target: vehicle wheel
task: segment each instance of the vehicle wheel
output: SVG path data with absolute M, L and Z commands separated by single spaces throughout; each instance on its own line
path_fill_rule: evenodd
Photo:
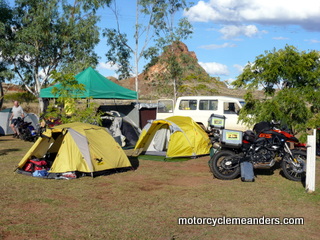
M 288 179 L 294 181 L 301 181 L 305 174 L 306 157 L 306 153 L 303 151 L 297 150 L 293 150 L 292 153 L 294 157 L 297 161 L 297 163 L 292 160 L 289 155 L 286 155 L 282 161 L 281 165 L 284 176 Z
M 221 151 L 217 153 L 216 153 L 209 162 L 210 168 L 216 178 L 226 180 L 230 180 L 234 179 L 239 176 L 240 172 L 240 164 L 239 164 L 241 157 L 233 152 L 229 151 Z

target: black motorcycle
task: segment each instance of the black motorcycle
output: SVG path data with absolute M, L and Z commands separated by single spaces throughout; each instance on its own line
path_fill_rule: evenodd
M 15 126 L 19 134 L 19 138 L 22 140 L 34 142 L 38 137 L 37 131 L 36 130 L 31 124 L 33 123 L 29 122 L 25 122 L 24 119 L 20 118 L 18 118 Z
M 306 152 L 298 149 L 291 149 L 289 144 L 299 143 L 298 139 L 291 134 L 288 130 L 280 129 L 273 124 L 266 122 L 262 122 L 255 125 L 252 131 L 249 130 L 244 132 L 213 128 L 211 136 L 215 152 L 212 155 L 209 164 L 211 170 L 216 178 L 227 180 L 234 179 L 240 175 L 240 164 L 245 161 L 247 161 L 253 164 L 254 168 L 267 169 L 272 169 L 276 163 L 279 163 L 282 169 L 284 176 L 290 180 L 297 181 L 301 181 L 301 178 L 305 175 L 306 159 Z

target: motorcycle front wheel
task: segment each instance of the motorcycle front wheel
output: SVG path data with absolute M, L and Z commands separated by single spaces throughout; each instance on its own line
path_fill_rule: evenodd
M 286 155 L 282 161 L 281 165 L 284 176 L 288 179 L 294 181 L 301 181 L 305 174 L 306 157 L 306 153 L 303 151 L 297 150 L 293 150 L 292 153 L 297 162 L 293 161 L 289 155 Z
M 226 180 L 230 180 L 234 179 L 239 176 L 240 172 L 240 164 L 239 164 L 241 157 L 233 152 L 224 150 L 213 155 L 209 163 L 211 169 L 215 177 L 219 179 Z

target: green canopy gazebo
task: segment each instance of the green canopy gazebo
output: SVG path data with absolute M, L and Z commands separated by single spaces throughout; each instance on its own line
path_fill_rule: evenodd
M 76 79 L 79 83 L 84 85 L 85 89 L 82 94 L 77 94 L 77 97 L 82 98 L 105 99 L 137 99 L 137 92 L 123 87 L 117 84 L 106 78 L 99 73 L 95 70 L 93 68 L 89 67 L 75 76 Z M 52 89 L 55 87 L 59 89 L 59 86 L 61 89 L 61 84 L 57 84 L 47 88 L 41 89 L 40 94 L 40 98 L 58 98 L 57 95 L 52 94 Z

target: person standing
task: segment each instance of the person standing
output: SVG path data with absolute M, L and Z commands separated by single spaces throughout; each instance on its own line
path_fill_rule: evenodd
M 19 133 L 15 127 L 15 126 L 17 123 L 18 118 L 24 118 L 25 115 L 22 107 L 20 106 L 18 101 L 14 101 L 14 106 L 12 108 L 11 113 L 12 111 L 10 118 L 11 123 L 10 126 L 14 133 L 13 137 L 15 137 L 19 138 Z

